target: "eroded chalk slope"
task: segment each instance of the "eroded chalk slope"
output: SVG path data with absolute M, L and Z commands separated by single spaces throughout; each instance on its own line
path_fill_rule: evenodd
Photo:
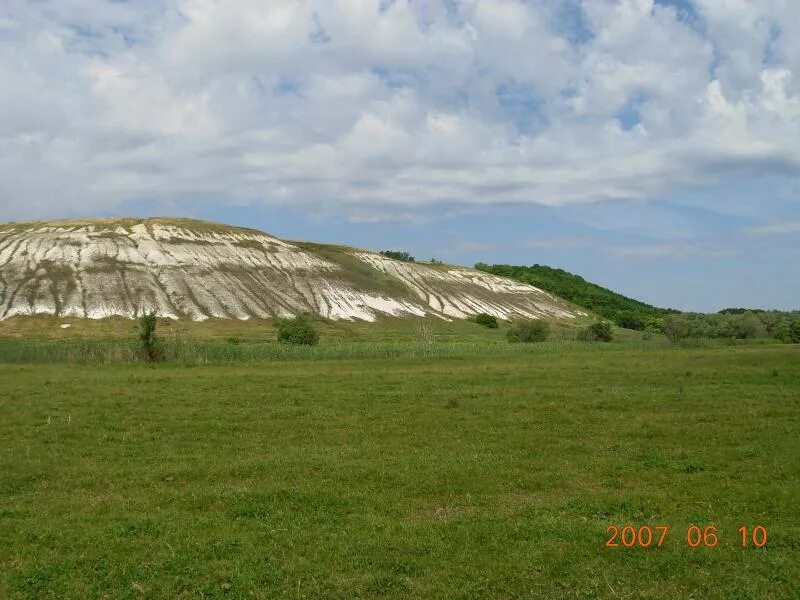
M 203 320 L 212 317 L 241 319 L 279 317 L 311 312 L 332 319 L 375 320 L 379 315 L 408 316 L 436 315 L 445 318 L 463 318 L 483 311 L 504 318 L 523 316 L 573 317 L 575 313 L 558 299 L 534 287 L 465 268 L 442 268 L 395 261 L 373 253 L 341 249 L 339 256 L 347 255 L 356 262 L 336 261 L 261 232 L 192 221 L 145 220 L 101 221 L 91 222 L 67 222 L 0 225 L 0 320 L 17 315 L 48 314 L 94 318 L 117 316 L 133 318 L 152 310 L 165 317 Z

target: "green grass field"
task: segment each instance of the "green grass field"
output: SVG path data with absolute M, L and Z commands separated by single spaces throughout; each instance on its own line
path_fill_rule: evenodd
M 200 365 L 0 364 L 0 597 L 91 598 L 378 598 L 792 598 L 800 595 L 800 347 L 787 345 L 680 348 L 609 346 L 600 352 L 563 344 L 549 349 L 364 360 L 290 360 Z M 605 548 L 608 525 L 669 525 L 663 547 Z M 691 524 L 718 527 L 716 548 L 689 548 L 685 532 Z M 767 546 L 741 548 L 739 526 L 768 528 Z

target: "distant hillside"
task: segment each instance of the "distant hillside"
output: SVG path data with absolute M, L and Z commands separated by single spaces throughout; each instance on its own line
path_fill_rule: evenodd
M 458 266 L 415 263 L 349 247 L 285 241 L 259 231 L 194 220 L 157 218 L 153 219 L 108 219 L 0 224 L 0 319 L 40 314 L 95 318 L 118 316 L 133 318 L 151 310 L 164 317 L 204 320 L 211 317 L 240 319 L 280 317 L 308 313 L 331 319 L 374 321 L 382 316 L 464 318 L 484 312 L 500 318 L 572 318 L 583 313 L 545 291 L 520 282 Z
M 477 263 L 474 267 L 478 270 L 510 278 L 533 285 L 590 310 L 605 318 L 612 320 L 621 326 L 633 329 L 645 329 L 649 318 L 655 318 L 679 311 L 656 307 L 625 296 L 593 283 L 587 281 L 581 277 L 563 270 L 536 264 L 527 267 L 510 265 Z

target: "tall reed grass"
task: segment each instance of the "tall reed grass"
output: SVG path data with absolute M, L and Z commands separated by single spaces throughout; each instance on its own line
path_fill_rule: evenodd
M 282 360 L 309 360 L 419 358 L 450 356 L 510 355 L 573 352 L 601 352 L 624 348 L 663 348 L 671 345 L 662 341 L 611 343 L 592 343 L 565 341 L 552 341 L 530 344 L 518 344 L 475 342 L 336 342 L 311 347 L 270 342 L 266 343 L 239 344 L 211 341 L 168 341 L 161 344 L 163 361 L 167 363 L 190 364 L 225 363 Z M 88 364 L 120 364 L 144 362 L 145 358 L 139 345 L 135 342 L 105 341 L 15 341 L 0 340 L 0 363 L 65 363 Z

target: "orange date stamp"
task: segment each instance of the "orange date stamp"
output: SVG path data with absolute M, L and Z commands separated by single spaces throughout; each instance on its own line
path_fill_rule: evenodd
M 607 548 L 638 548 L 663 547 L 671 527 L 664 525 L 643 525 L 637 528 L 632 525 L 625 525 L 621 528 L 615 525 L 607 526 L 606 532 L 609 536 L 605 544 Z M 686 529 L 685 541 L 690 548 L 706 547 L 713 548 L 717 546 L 720 540 L 720 532 L 716 526 L 710 525 L 703 527 L 696 525 L 691 525 Z M 738 529 L 741 548 L 749 547 L 762 548 L 767 545 L 768 533 L 766 527 L 758 525 L 752 528 L 743 526 Z

